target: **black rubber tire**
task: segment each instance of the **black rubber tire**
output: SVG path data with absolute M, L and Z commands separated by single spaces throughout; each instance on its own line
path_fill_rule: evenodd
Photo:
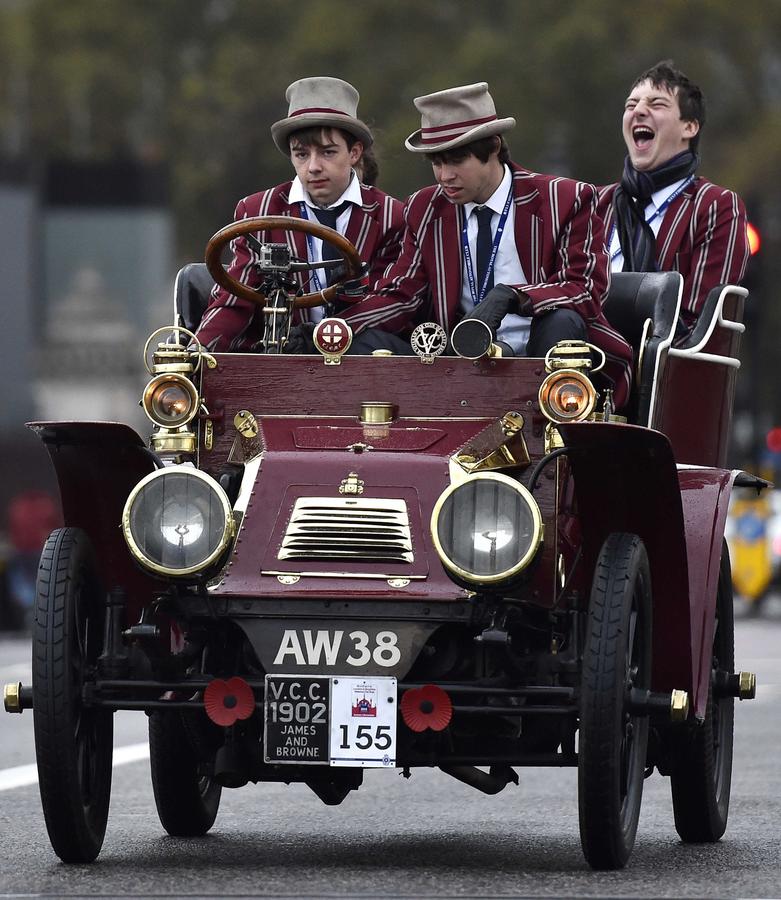
M 707 843 L 719 841 L 726 829 L 729 809 L 733 753 L 734 697 L 722 697 L 714 700 L 711 680 L 705 719 L 701 725 L 687 723 L 684 732 L 677 734 L 671 778 L 675 828 L 684 843 Z M 734 623 L 733 594 L 729 553 L 725 543 L 722 552 L 717 598 L 716 623 L 713 646 L 712 668 L 725 670 L 731 674 L 734 669 Z
M 221 785 L 206 776 L 198 775 L 199 762 L 181 715 L 177 710 L 165 711 L 152 711 L 149 719 L 150 765 L 154 797 L 161 824 L 170 835 L 180 837 L 195 837 L 205 835 L 213 825 L 218 811 L 221 797 Z
M 78 528 L 64 528 L 53 531 L 43 548 L 38 571 L 35 620 L 33 631 L 33 716 L 40 795 L 47 829 L 54 852 L 66 863 L 92 863 L 102 848 L 108 815 L 111 787 L 113 748 L 113 712 L 82 706 L 82 685 L 95 666 L 101 651 L 105 610 L 104 594 L 97 578 L 93 548 L 87 534 Z
M 578 787 L 580 832 L 583 854 L 593 869 L 610 870 L 624 868 L 634 846 L 641 805 L 649 726 L 647 716 L 632 715 L 627 709 L 628 692 L 633 687 L 649 690 L 651 670 L 651 585 L 649 564 L 643 542 L 635 534 L 613 533 L 603 544 L 594 574 L 583 655 L 578 754 Z

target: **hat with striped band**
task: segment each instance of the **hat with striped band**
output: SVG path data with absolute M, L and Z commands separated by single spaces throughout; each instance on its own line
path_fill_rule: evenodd
M 373 136 L 368 126 L 357 118 L 358 92 L 350 83 L 334 77 L 322 76 L 299 79 L 286 89 L 286 98 L 289 103 L 288 117 L 274 123 L 271 127 L 272 138 L 280 151 L 288 157 L 290 153 L 288 139 L 290 134 L 298 130 L 311 127 L 337 127 L 351 134 L 367 146 L 373 144 Z
M 415 98 L 414 103 L 421 114 L 421 128 L 406 138 L 405 145 L 410 151 L 420 153 L 435 153 L 451 149 L 490 136 L 500 134 L 514 127 L 517 121 L 513 118 L 498 118 L 494 102 L 489 92 L 487 83 L 481 82 L 474 84 L 452 88 Z

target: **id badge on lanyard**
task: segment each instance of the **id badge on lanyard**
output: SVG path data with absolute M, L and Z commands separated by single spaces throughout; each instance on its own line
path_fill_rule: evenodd
M 508 216 L 510 207 L 513 197 L 513 186 L 511 181 L 510 189 L 507 196 L 504 207 L 500 216 L 496 232 L 493 239 L 491 252 L 485 275 L 478 294 L 468 237 L 468 220 L 465 220 L 461 233 L 463 251 L 467 272 L 470 293 L 474 306 L 478 305 L 485 297 L 487 285 L 494 268 L 499 246 Z

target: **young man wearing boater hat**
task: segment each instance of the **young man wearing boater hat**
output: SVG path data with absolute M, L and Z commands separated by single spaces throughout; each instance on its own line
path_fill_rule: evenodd
M 380 327 L 402 335 L 424 319 L 433 319 L 450 333 L 462 317 L 480 318 L 515 355 L 543 356 L 560 339 L 587 339 L 606 353 L 605 375 L 613 387 L 616 407 L 623 405 L 629 392 L 631 348 L 606 321 L 600 306 L 610 278 L 602 223 L 596 214 L 597 191 L 590 184 L 529 172 L 512 162 L 502 135 L 516 124 L 514 118 L 499 118 L 486 83 L 477 83 L 418 97 L 414 102 L 421 115 L 421 128 L 408 138 L 405 147 L 430 159 L 437 184 L 412 194 L 405 206 L 406 227 L 400 257 L 373 293 L 353 309 L 352 327 Z
M 679 271 L 684 279 L 679 339 L 694 325 L 710 290 L 718 284 L 741 282 L 748 258 L 746 207 L 736 193 L 711 183 L 696 174 L 699 164 L 697 150 L 705 117 L 705 102 L 700 89 L 668 60 L 656 64 L 636 78 L 625 103 L 622 132 L 628 152 L 621 181 L 600 189 L 599 212 L 605 221 L 612 271 Z
M 353 243 L 366 264 L 362 277 L 345 282 L 337 298 L 338 314 L 349 321 L 351 299 L 365 295 L 365 287 L 374 285 L 399 252 L 402 226 L 402 203 L 379 190 L 361 184 L 353 169 L 374 139 L 368 126 L 357 117 L 358 92 L 351 84 L 333 77 L 313 77 L 298 80 L 287 88 L 288 116 L 271 125 L 272 137 L 277 148 L 290 158 L 296 174 L 293 180 L 242 199 L 236 207 L 235 219 L 272 216 L 289 216 L 318 221 L 335 229 Z M 256 350 L 264 329 L 259 307 L 216 286 L 197 333 L 204 347 L 216 351 Z M 319 239 L 303 233 L 272 230 L 255 235 L 261 242 L 287 243 L 293 255 L 316 263 L 339 254 Z M 228 271 L 233 278 L 256 288 L 260 283 L 256 252 L 242 236 L 231 243 L 234 255 Z M 311 332 L 314 324 L 322 318 L 323 307 L 298 310 L 285 352 L 312 352 Z M 318 292 L 330 284 L 326 268 L 295 274 L 304 293 Z M 352 352 L 368 352 L 393 340 L 393 335 L 381 334 L 379 344 L 366 334 L 361 341 L 354 342 Z

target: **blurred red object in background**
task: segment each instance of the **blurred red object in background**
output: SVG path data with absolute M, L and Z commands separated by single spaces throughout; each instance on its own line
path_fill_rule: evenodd
M 14 497 L 9 503 L 7 511 L 7 526 L 10 543 L 18 553 L 39 553 L 50 532 L 61 524 L 60 512 L 54 499 L 48 493 L 38 490 L 28 490 Z

